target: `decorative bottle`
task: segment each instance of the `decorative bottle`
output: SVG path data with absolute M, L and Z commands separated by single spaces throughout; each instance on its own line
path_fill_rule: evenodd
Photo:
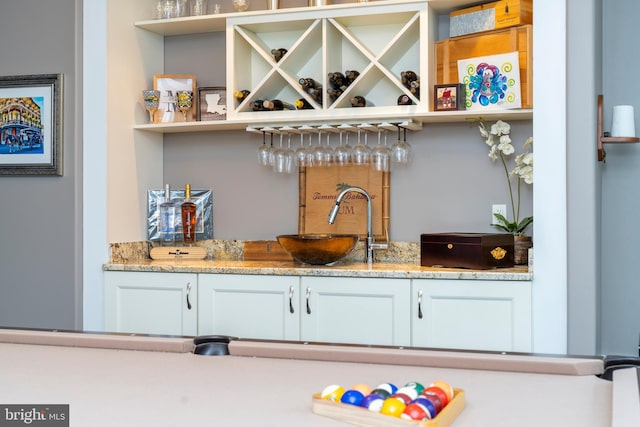
M 167 246 L 173 246 L 175 243 L 175 228 L 176 220 L 175 216 L 176 212 L 175 205 L 170 196 L 170 188 L 169 184 L 165 184 L 164 196 L 160 205 L 159 206 L 159 229 L 162 245 Z
M 185 184 L 185 199 L 181 206 L 183 240 L 184 244 L 189 245 L 195 244 L 196 238 L 196 205 L 191 199 L 191 184 Z

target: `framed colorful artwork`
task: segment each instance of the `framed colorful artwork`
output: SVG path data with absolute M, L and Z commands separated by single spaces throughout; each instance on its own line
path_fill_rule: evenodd
M 44 75 L 33 75 L 0 77 L 0 176 L 63 175 L 62 162 L 63 143 L 62 136 L 62 88 L 63 78 L 62 74 L 48 74 Z
M 434 111 L 445 111 L 462 110 L 466 109 L 465 101 L 466 95 L 466 88 L 464 84 L 443 84 L 434 86 Z
M 519 52 L 510 53 L 458 60 L 458 68 L 459 80 L 466 86 L 466 110 L 508 109 L 522 108 L 519 65 Z

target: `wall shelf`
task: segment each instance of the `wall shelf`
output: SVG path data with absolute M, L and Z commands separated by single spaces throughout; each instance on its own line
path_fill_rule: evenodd
M 465 111 L 443 112 L 436 112 L 410 116 L 413 120 L 424 124 L 433 123 L 463 123 L 476 120 L 481 116 L 486 120 L 506 120 L 510 121 L 529 120 L 533 119 L 533 110 L 527 109 L 517 110 L 498 110 L 490 112 L 472 112 Z M 243 130 L 250 126 L 256 126 L 256 120 L 220 120 L 218 121 L 180 122 L 160 124 L 141 124 L 133 127 L 137 130 L 159 133 L 180 133 L 237 130 Z M 274 126 L 287 124 L 292 126 L 307 124 L 312 121 L 303 117 L 299 119 L 289 117 L 285 119 L 281 118 L 269 118 L 267 113 L 258 121 L 262 124 Z M 388 122 L 407 118 L 407 115 L 397 114 L 399 115 L 374 115 L 357 117 L 351 119 L 358 122 L 375 121 L 377 122 L 384 121 Z M 344 122 L 346 119 L 328 119 L 326 120 L 313 120 L 313 124 Z
M 598 161 L 605 161 L 606 153 L 603 145 L 606 143 L 636 143 L 640 142 L 640 138 L 636 137 L 615 137 L 605 136 L 603 129 L 603 95 L 598 95 L 597 118 L 597 145 Z

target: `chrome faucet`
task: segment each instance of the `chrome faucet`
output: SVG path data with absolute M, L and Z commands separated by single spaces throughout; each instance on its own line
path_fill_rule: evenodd
M 329 214 L 328 223 L 333 224 L 337 216 L 340 205 L 344 196 L 350 192 L 356 192 L 361 194 L 366 198 L 367 204 L 367 226 L 366 249 L 365 261 L 368 265 L 372 265 L 373 261 L 373 253 L 374 249 L 388 249 L 388 243 L 375 243 L 372 230 L 372 205 L 371 198 L 367 191 L 360 187 L 349 187 L 342 191 L 338 196 L 335 204 Z

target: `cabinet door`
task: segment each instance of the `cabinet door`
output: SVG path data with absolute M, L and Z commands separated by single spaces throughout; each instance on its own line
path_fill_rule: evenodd
M 410 280 L 369 278 L 301 277 L 301 335 L 303 340 L 310 341 L 380 345 L 410 345 Z
M 413 280 L 412 289 L 412 345 L 420 347 L 438 347 L 442 348 L 529 352 L 532 351 L 532 334 L 531 283 L 524 281 L 441 280 L 428 280 Z
M 289 276 L 243 275 L 218 274 L 200 274 L 199 279 L 199 335 L 215 334 L 228 335 L 244 338 L 290 340 L 299 340 L 299 277 Z
M 184 273 L 122 272 L 110 272 L 105 272 L 105 330 L 111 332 L 124 332 L 169 335 L 188 335 L 192 336 L 197 334 L 197 317 L 196 313 L 197 293 L 197 275 Z

